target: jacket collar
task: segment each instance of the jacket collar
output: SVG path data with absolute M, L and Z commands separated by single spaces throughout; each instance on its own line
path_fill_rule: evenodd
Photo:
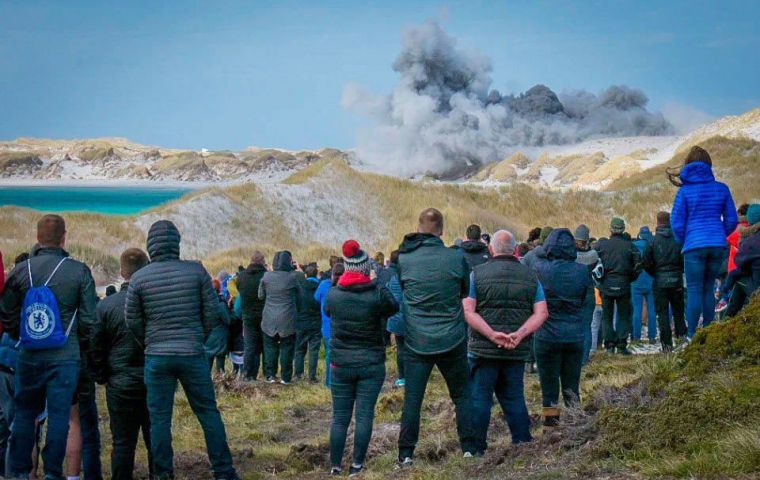
M 406 235 L 399 249 L 400 253 L 408 253 L 424 246 L 444 246 L 443 242 L 438 236 L 427 233 L 411 233 Z
M 266 267 L 263 265 L 250 263 L 252 264 L 249 264 L 245 271 L 249 273 L 255 273 L 259 272 L 266 271 Z
M 60 247 L 49 247 L 36 244 L 33 248 L 31 254 L 32 257 L 44 255 L 50 255 L 62 257 L 68 257 L 70 254 Z
M 499 255 L 491 257 L 488 261 L 489 262 L 506 261 L 520 262 L 519 261 L 514 255 L 510 255 L 502 254 L 503 255 Z

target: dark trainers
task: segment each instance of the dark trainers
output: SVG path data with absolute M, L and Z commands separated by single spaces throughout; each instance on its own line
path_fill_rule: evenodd
M 412 458 L 410 457 L 405 457 L 402 459 L 398 459 L 396 463 L 396 468 L 399 469 L 408 468 L 412 467 L 414 463 Z
M 349 477 L 354 477 L 360 475 L 363 471 L 365 466 L 361 465 L 351 465 L 349 468 Z
M 330 471 L 330 476 L 340 476 L 342 472 L 342 469 L 339 467 L 332 467 Z

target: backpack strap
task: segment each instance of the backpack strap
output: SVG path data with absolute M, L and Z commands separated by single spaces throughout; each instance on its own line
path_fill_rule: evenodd
M 63 257 L 59 263 L 57 265 L 46 281 L 45 280 L 44 286 L 47 286 L 49 282 L 53 277 L 58 270 L 61 265 L 69 258 L 67 257 Z M 31 268 L 29 266 L 30 277 L 30 281 L 31 279 Z
M 69 326 L 68 326 L 65 334 L 66 338 L 68 338 L 70 334 L 76 319 L 78 310 L 77 308 L 74 313 L 70 322 Z
M 30 288 L 34 288 L 32 276 L 31 267 L 31 262 L 30 264 L 31 259 L 27 259 L 27 263 L 30 286 Z

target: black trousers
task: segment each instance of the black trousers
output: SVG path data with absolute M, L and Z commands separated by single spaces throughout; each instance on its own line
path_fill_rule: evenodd
M 107 405 L 109 413 L 113 447 L 111 455 L 111 479 L 116 480 L 131 480 L 133 475 L 135 454 L 138 438 L 141 431 L 148 454 L 150 477 L 153 478 L 150 432 L 150 423 L 145 392 L 125 391 L 107 387 L 106 394 Z
M 293 367 L 293 360 L 295 345 L 295 334 L 286 337 L 282 337 L 278 334 L 273 337 L 264 334 L 263 340 L 265 355 L 265 371 L 267 377 L 276 377 L 278 370 L 278 360 L 281 373 L 281 379 L 286 382 L 292 381 Z
M 726 310 L 726 317 L 732 317 L 737 315 L 754 292 L 751 286 L 751 278 L 747 276 L 742 276 L 737 279 L 731 291 L 731 295 L 728 306 Z
M 405 337 L 394 334 L 396 345 L 397 352 L 396 357 L 397 373 L 399 379 L 404 379 L 405 375 L 404 360 L 405 356 L 404 352 L 405 348 Z
M 254 380 L 257 378 L 259 369 L 261 368 L 263 376 L 265 363 L 264 357 L 263 336 L 261 329 L 261 318 L 244 318 L 244 375 L 246 379 Z
M 421 409 L 428 381 L 434 367 L 437 366 L 445 381 L 451 398 L 455 406 L 457 430 L 461 447 L 463 452 L 475 452 L 474 435 L 471 418 L 472 412 L 468 385 L 469 379 L 469 365 L 467 359 L 467 342 L 463 341 L 459 346 L 450 351 L 438 354 L 428 355 L 419 355 L 405 347 L 405 392 L 399 440 L 399 459 L 412 458 L 419 436 Z
M 542 394 L 542 407 L 553 407 L 558 405 L 560 393 L 562 394 L 564 404 L 568 406 L 578 402 L 580 398 L 580 380 L 583 361 L 584 341 L 566 343 L 543 341 L 535 338 L 535 350 Z
M 309 380 L 316 380 L 319 355 L 322 339 L 321 331 L 315 330 L 313 331 L 297 331 L 296 336 L 296 342 L 294 360 L 294 373 L 296 377 L 303 377 L 306 359 L 308 351 Z
M 665 347 L 673 347 L 670 313 L 672 309 L 673 322 L 675 327 L 675 335 L 679 338 L 687 335 L 687 327 L 685 321 L 684 312 L 685 306 L 684 289 L 681 285 L 676 287 L 664 288 L 654 287 L 654 300 L 661 343 Z
M 632 329 L 632 305 L 630 291 L 619 296 L 609 296 L 602 293 L 603 323 L 603 335 L 605 348 L 609 349 L 615 347 L 625 348 L 627 345 L 627 341 Z M 617 322 L 615 322 L 615 308 L 617 305 Z M 616 323 L 618 328 L 615 328 Z

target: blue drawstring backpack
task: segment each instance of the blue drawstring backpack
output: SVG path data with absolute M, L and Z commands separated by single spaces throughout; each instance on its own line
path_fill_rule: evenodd
M 30 287 L 25 296 L 21 312 L 20 346 L 26 350 L 43 350 L 61 348 L 66 344 L 68 337 L 75 322 L 77 311 L 75 311 L 67 330 L 64 332 L 57 298 L 51 289 L 47 286 L 59 268 L 69 257 L 64 257 L 58 264 L 42 286 L 35 287 L 32 279 L 31 262 L 27 260 Z

